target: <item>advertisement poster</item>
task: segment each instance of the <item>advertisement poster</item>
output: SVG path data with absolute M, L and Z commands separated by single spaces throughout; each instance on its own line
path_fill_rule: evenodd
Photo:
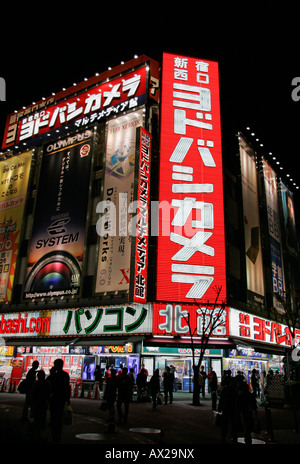
M 41 167 L 34 222 L 28 260 L 27 275 L 24 287 L 24 299 L 44 298 L 80 294 L 81 276 L 85 237 L 92 150 L 92 132 L 87 130 L 44 146 L 43 158 Z
M 283 219 L 284 223 L 283 225 L 285 240 L 285 244 L 287 249 L 292 256 L 297 256 L 297 239 L 295 218 L 294 203 L 293 198 L 293 194 L 282 181 L 280 183 L 283 215 Z
M 282 307 L 276 298 L 276 294 L 283 296 L 285 289 L 284 278 L 284 274 L 281 243 L 280 224 L 278 205 L 277 181 L 275 172 L 273 170 L 265 160 L 263 160 L 264 177 L 268 222 L 268 227 L 270 244 L 271 264 L 272 277 L 273 299 L 273 304 L 276 309 L 281 310 Z
M 261 236 L 258 201 L 257 178 L 255 158 L 250 154 L 246 150 L 245 142 L 241 140 L 240 151 L 241 172 L 242 182 L 243 208 L 245 243 L 246 267 L 248 298 L 252 301 L 264 304 L 264 287 L 263 266 L 261 240 Z
M 159 227 L 157 245 L 157 300 L 173 302 L 214 301 L 220 288 L 219 301 L 226 301 L 225 236 L 224 225 L 223 176 L 220 116 L 219 73 L 217 62 L 166 53 L 163 57 L 162 82 L 159 181 Z
M 129 291 L 130 276 L 131 236 L 130 221 L 132 217 L 129 207 L 133 200 L 134 175 L 136 144 L 136 130 L 143 124 L 143 111 L 140 110 L 112 120 L 107 123 L 106 163 L 103 200 L 97 207 L 96 211 L 102 214 L 97 223 L 96 227 L 100 240 L 98 263 L 95 288 L 96 293 L 115 291 Z
M 24 208 L 25 204 L 32 157 L 32 151 L 30 151 L 0 162 L 0 301 L 10 301 L 12 293 L 14 277 L 22 224 Z

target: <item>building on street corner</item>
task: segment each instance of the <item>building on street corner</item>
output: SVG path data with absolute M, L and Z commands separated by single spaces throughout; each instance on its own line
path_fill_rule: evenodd
M 277 296 L 289 295 L 290 303 L 295 305 L 299 295 L 296 278 L 298 267 L 298 239 L 295 224 L 293 193 L 283 181 L 270 161 L 248 142 L 247 133 L 237 133 L 235 152 L 225 146 L 222 140 L 218 62 L 164 52 L 161 64 L 146 56 L 140 56 L 7 116 L 0 157 L 0 338 L 0 388 L 13 390 L 36 359 L 47 374 L 58 356 L 64 359 L 64 368 L 70 375 L 74 393 L 77 386 L 85 383 L 94 386 L 96 366 L 100 366 L 103 376 L 107 366 L 125 365 L 137 374 L 143 364 L 148 372 L 148 381 L 156 368 L 162 373 L 168 364 L 176 369 L 178 390 L 191 391 L 193 374 L 191 332 L 197 356 L 204 325 L 223 314 L 208 341 L 203 362 L 206 372 L 213 367 L 220 381 L 224 370 L 243 371 L 249 381 L 253 368 L 262 374 L 272 368 L 284 374 L 286 352 L 295 343 L 283 317 L 283 308 Z M 300 327 L 295 332 L 297 341 L 300 336 Z

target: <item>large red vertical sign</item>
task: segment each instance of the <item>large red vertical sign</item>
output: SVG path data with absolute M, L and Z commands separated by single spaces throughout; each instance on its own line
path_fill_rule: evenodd
M 199 302 L 214 302 L 216 297 L 216 287 L 222 287 L 218 303 L 226 300 L 226 283 L 222 160 L 219 85 L 218 63 L 210 61 L 169 54 L 163 54 L 160 149 L 159 191 L 159 223 L 157 257 L 157 299 L 162 301 Z

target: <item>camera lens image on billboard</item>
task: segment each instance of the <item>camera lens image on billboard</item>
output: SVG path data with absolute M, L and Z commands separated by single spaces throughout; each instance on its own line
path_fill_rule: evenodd
M 24 290 L 24 299 L 43 298 L 68 295 L 80 295 L 81 276 L 84 248 L 91 162 L 92 132 L 88 130 L 53 142 L 44 146 L 40 175 L 32 237 L 28 259 L 27 274 Z

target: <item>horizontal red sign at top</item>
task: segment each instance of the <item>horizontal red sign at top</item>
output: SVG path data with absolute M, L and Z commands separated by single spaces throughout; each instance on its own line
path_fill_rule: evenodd
M 80 128 L 92 123 L 111 116 L 117 113 L 136 108 L 145 102 L 140 99 L 146 94 L 147 76 L 147 66 L 145 65 L 140 68 L 116 78 L 100 84 L 88 90 L 59 103 L 46 108 L 42 108 L 34 113 L 15 121 L 14 122 L 13 115 L 8 119 L 5 130 L 3 144 L 2 148 L 6 148 L 12 145 L 25 142 L 34 137 L 36 137 L 65 125 L 73 123 Z

